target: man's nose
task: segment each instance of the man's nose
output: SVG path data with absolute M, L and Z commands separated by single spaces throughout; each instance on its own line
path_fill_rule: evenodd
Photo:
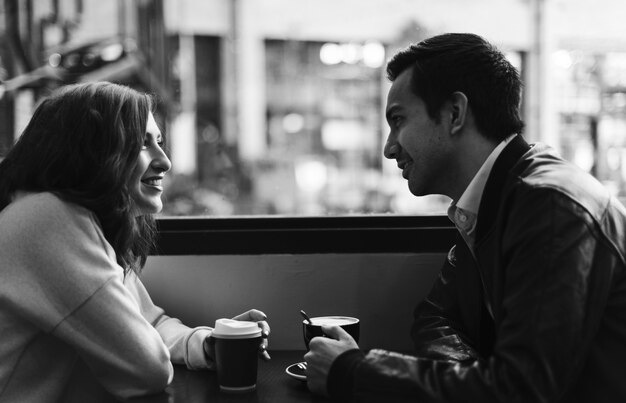
M 383 154 L 386 158 L 391 159 L 395 159 L 397 156 L 399 152 L 400 147 L 396 144 L 398 143 L 392 142 L 389 138 L 385 144 L 385 146 L 383 152 Z

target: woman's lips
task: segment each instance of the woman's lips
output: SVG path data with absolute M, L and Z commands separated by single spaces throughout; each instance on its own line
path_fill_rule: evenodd
M 143 184 L 147 186 L 155 189 L 162 190 L 162 178 L 148 178 L 141 181 Z

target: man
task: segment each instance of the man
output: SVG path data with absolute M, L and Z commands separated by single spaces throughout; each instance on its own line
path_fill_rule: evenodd
M 306 355 L 308 384 L 311 391 L 343 401 L 374 402 L 626 402 L 626 263 L 626 211 L 597 180 L 568 163 L 544 145 L 528 145 L 521 136 L 522 124 L 519 111 L 521 88 L 520 76 L 500 51 L 477 35 L 467 34 L 446 34 L 429 38 L 396 54 L 386 69 L 392 83 L 387 102 L 386 117 L 391 129 L 383 152 L 386 158 L 395 159 L 413 195 L 444 194 L 453 200 L 448 213 L 460 233 L 430 293 L 417 307 L 412 332 L 416 353 L 411 356 L 380 350 L 361 352 L 352 338 L 338 327 L 325 327 L 328 338 L 314 338 Z

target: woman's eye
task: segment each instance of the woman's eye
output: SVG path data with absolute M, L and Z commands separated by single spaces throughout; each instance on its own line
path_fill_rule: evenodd
M 161 138 L 157 140 L 154 140 L 150 138 L 146 137 L 142 145 L 142 149 L 147 149 L 151 147 L 154 144 L 158 145 L 161 148 L 163 148 L 164 144 L 164 140 Z
M 400 116 L 394 115 L 396 116 L 392 116 L 391 120 L 396 127 L 400 125 L 402 121 L 402 117 Z

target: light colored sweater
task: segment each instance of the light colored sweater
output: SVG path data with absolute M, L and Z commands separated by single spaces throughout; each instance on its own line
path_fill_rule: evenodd
M 171 362 L 183 364 L 192 369 L 207 368 L 213 365 L 204 355 L 203 340 L 213 331 L 210 327 L 188 328 L 177 319 L 166 316 L 161 308 L 154 305 L 139 278 L 132 274 L 124 277 L 122 268 L 117 264 L 114 250 L 105 238 L 95 215 L 87 209 L 64 201 L 49 193 L 20 194 L 16 200 L 0 212 L 0 402 L 40 403 L 64 401 L 76 393 L 78 379 L 90 378 L 114 395 L 123 398 L 161 391 L 172 380 L 173 370 Z

